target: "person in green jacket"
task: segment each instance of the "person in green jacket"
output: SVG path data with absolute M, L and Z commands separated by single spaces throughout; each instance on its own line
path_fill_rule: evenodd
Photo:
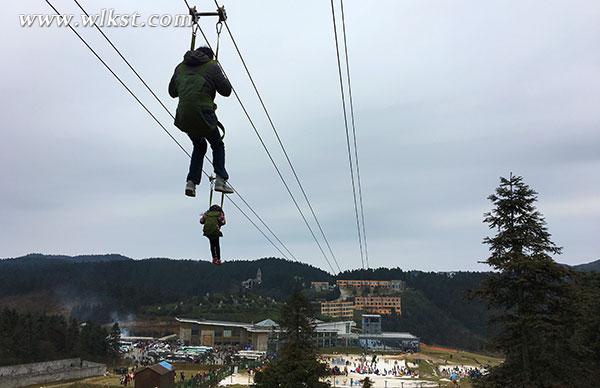
M 225 215 L 223 209 L 217 205 L 212 205 L 207 212 L 203 213 L 200 219 L 200 223 L 204 225 L 203 230 L 203 234 L 209 239 L 212 258 L 212 263 L 216 265 L 221 265 L 220 246 L 219 240 L 223 235 L 221 231 L 221 227 L 226 224 Z
M 228 194 L 235 192 L 227 183 L 229 176 L 225 168 L 225 147 L 218 128 L 219 123 L 215 111 L 217 106 L 214 102 L 217 93 L 225 97 L 231 96 L 232 88 L 230 83 L 223 73 L 220 66 L 214 59 L 214 52 L 209 47 L 201 47 L 193 51 L 188 51 L 184 56 L 183 62 L 177 66 L 169 84 L 169 93 L 172 98 L 179 98 L 175 119 L 175 125 L 189 136 L 193 144 L 193 150 L 185 190 L 186 196 L 195 197 L 196 187 L 200 182 L 202 174 L 203 160 L 207 150 L 207 140 L 212 148 L 214 172 L 216 176 L 214 190 Z

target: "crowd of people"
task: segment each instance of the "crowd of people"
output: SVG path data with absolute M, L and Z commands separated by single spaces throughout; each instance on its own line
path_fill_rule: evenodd
M 397 377 L 411 377 L 418 378 L 419 374 L 417 368 L 412 368 L 408 366 L 403 362 L 395 360 L 384 359 L 380 362 L 377 355 L 368 356 L 364 353 L 363 355 L 346 359 L 342 357 L 332 358 L 327 360 L 332 365 L 331 374 L 335 376 L 348 376 L 350 372 L 362 375 L 371 375 Z
M 476 367 L 455 365 L 453 366 L 441 366 L 439 369 L 441 376 L 448 378 L 453 384 L 458 385 L 461 379 L 468 377 L 474 379 L 481 377 L 485 373 L 485 369 Z
M 201 363 L 205 365 L 213 365 L 216 369 L 194 373 L 187 371 L 179 371 L 177 375 L 177 381 L 184 382 L 204 383 L 222 379 L 223 371 L 237 365 L 243 368 L 247 368 L 249 373 L 253 374 L 264 364 L 266 359 L 250 360 L 241 359 L 239 353 L 241 347 L 227 346 L 215 346 L 209 351 L 203 354 L 201 358 L 191 358 L 187 355 L 181 359 L 176 355 L 181 353 L 183 348 L 181 343 L 173 342 L 169 343 L 162 341 L 136 341 L 125 353 L 125 358 L 134 366 L 127 368 L 123 368 L 115 369 L 115 373 L 121 375 L 120 383 L 124 386 L 129 386 L 133 384 L 135 373 L 144 366 L 150 365 L 163 360 L 176 364 L 181 362 L 186 363 Z
M 130 369 L 132 370 L 128 370 L 123 373 L 120 379 L 120 384 L 124 386 L 128 386 L 129 384 L 133 384 L 136 369 Z

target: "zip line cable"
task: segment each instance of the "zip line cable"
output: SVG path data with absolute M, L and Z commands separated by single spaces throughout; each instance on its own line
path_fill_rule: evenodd
M 244 113 L 260 142 L 263 148 L 275 169 L 278 175 L 296 208 L 314 240 L 327 263 L 334 273 L 336 273 L 321 244 L 317 238 L 304 213 L 300 207 L 289 186 L 264 141 L 239 95 L 234 87 L 231 88 Z M 196 23 L 208 47 L 212 49 L 209 40 L 199 24 Z M 342 271 L 336 261 L 338 269 L 338 273 Z M 225 72 L 221 66 L 224 74 Z
M 349 58 L 348 52 L 346 28 L 344 8 L 344 1 L 340 0 L 341 8 L 341 15 L 344 47 L 347 79 L 351 120 L 352 127 L 356 169 L 357 175 L 358 190 L 359 196 L 360 211 L 362 223 L 362 234 L 364 245 L 365 260 L 367 269 L 369 268 L 369 260 L 367 240 L 364 211 L 361 178 L 357 144 L 355 120 L 353 98 L 350 73 Z
M 339 46 L 336 20 L 335 15 L 334 1 L 331 0 L 331 7 L 336 50 L 337 61 L 340 85 L 341 96 L 343 111 L 347 148 L 351 179 L 353 194 L 354 206 L 358 236 L 362 268 L 364 269 L 364 259 L 362 239 L 358 208 L 354 170 L 352 159 L 351 145 L 350 141 L 348 121 L 343 80 Z
M 104 32 L 95 22 L 94 27 L 98 30 L 105 39 L 132 71 L 157 101 L 170 116 L 175 121 L 175 117 L 173 114 L 147 83 L 133 66 Z M 284 248 L 294 260 L 298 261 L 294 254 L 286 246 L 257 213 L 248 203 L 239 192 L 239 191 L 231 186 L 243 202 L 263 225 Z M 84 14 L 89 17 L 89 15 L 82 5 L 76 0 L 74 1 Z M 205 155 L 205 159 L 212 165 L 212 161 Z M 186 151 L 186 154 L 190 155 Z
M 330 254 L 339 270 L 340 268 L 337 259 L 332 249 L 328 239 L 316 215 L 312 205 L 298 175 L 274 123 L 254 80 L 238 45 L 226 20 L 225 19 L 224 24 L 240 59 L 256 94 L 279 144 L 298 185 L 322 236 L 328 248 Z M 214 0 L 215 5 L 220 8 L 218 1 Z
M 76 30 L 69 24 L 68 27 L 93 54 L 127 91 L 138 103 L 179 147 L 188 157 L 192 157 L 189 153 L 170 133 L 156 117 L 137 96 L 98 54 Z M 269 242 L 273 245 L 278 252 L 287 259 L 287 257 L 281 250 L 254 222 L 237 204 L 234 200 L 227 196 L 228 199 Z M 45 0 L 47 4 L 51 7 L 58 16 L 62 17 L 62 15 L 49 0 Z M 203 171 L 203 172 L 207 177 L 210 175 Z

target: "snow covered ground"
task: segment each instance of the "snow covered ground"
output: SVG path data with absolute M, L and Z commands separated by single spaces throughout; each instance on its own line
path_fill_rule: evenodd
M 389 356 L 378 356 L 375 364 L 372 364 L 372 358 L 368 356 L 366 360 L 357 355 L 337 355 L 333 356 L 326 356 L 326 360 L 331 367 L 337 366 L 342 372 L 347 364 L 348 376 L 333 376 L 328 379 L 332 386 L 345 387 L 358 387 L 362 386 L 361 381 L 368 376 L 371 381 L 373 381 L 375 387 L 390 388 L 437 387 L 439 384 L 425 380 L 418 379 L 418 366 L 409 362 L 399 357 Z M 412 376 L 393 376 L 392 369 L 410 370 L 417 373 Z M 356 368 L 367 365 L 374 371 L 378 370 L 380 374 L 372 373 L 363 374 L 355 372 Z
M 416 376 L 392 376 L 391 371 L 395 368 L 400 368 L 406 370 L 407 367 L 414 372 L 418 372 L 418 366 L 409 362 L 399 357 L 389 356 L 379 356 L 376 363 L 372 365 L 372 370 L 379 370 L 379 375 L 374 373 L 366 374 L 362 374 L 354 372 L 358 366 L 367 364 L 371 366 L 371 357 L 366 362 L 357 355 L 329 355 L 331 356 L 323 356 L 331 367 L 337 366 L 342 372 L 348 361 L 348 376 L 332 376 L 326 379 L 333 387 L 358 387 L 362 386 L 362 380 L 368 376 L 374 383 L 374 387 L 389 388 L 419 388 L 438 387 L 438 383 L 420 379 Z M 253 381 L 252 377 L 246 371 L 232 375 L 220 382 L 220 386 L 241 385 L 250 385 Z
M 410 378 L 400 378 L 377 376 L 371 375 L 370 378 L 374 383 L 374 387 L 389 388 L 422 388 L 438 387 L 438 384 L 434 382 Z M 353 377 L 351 373 L 348 377 L 342 376 L 335 376 L 335 383 L 332 378 L 328 379 L 332 386 L 339 387 L 358 387 L 362 386 L 361 380 L 364 379 L 365 375 L 357 375 Z M 250 385 L 253 381 L 251 377 L 246 373 L 238 373 L 227 378 L 220 382 L 219 386 L 244 385 Z

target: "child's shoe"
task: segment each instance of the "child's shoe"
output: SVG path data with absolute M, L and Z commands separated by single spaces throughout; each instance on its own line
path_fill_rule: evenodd
M 222 264 L 220 259 L 218 258 L 213 258 L 212 263 L 213 264 L 219 266 Z

